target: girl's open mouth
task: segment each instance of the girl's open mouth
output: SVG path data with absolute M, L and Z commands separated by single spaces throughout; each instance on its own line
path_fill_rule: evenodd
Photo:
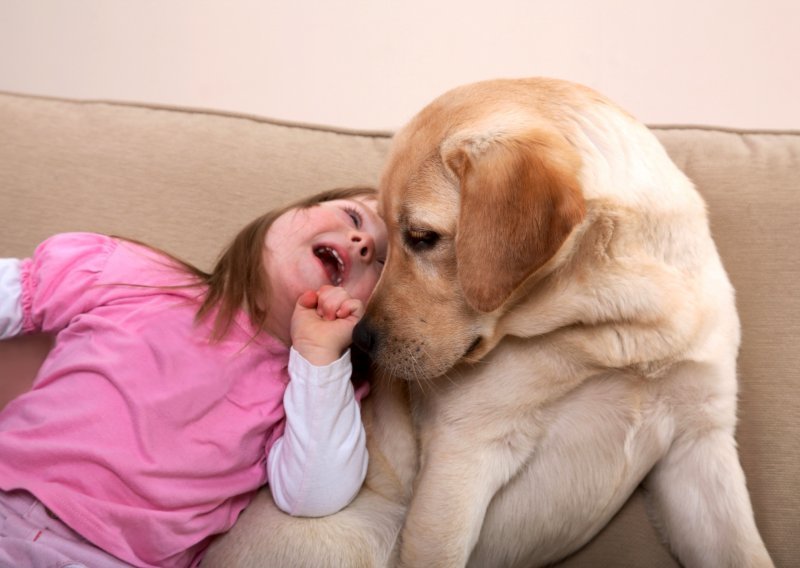
M 314 247 L 313 252 L 321 261 L 325 269 L 330 281 L 333 286 L 338 286 L 342 283 L 344 276 L 345 264 L 338 252 L 334 249 L 328 246 L 323 246 Z

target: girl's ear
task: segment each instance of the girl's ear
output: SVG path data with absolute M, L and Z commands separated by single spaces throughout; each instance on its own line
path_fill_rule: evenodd
M 460 213 L 456 238 L 457 274 L 466 298 L 472 307 L 481 312 L 490 312 L 502 305 L 511 292 L 555 254 L 572 230 L 585 217 L 585 204 L 578 178 L 581 157 L 563 138 L 538 130 L 515 136 L 500 136 L 477 143 L 469 139 L 459 143 L 443 157 L 444 162 L 453 172 L 460 182 Z

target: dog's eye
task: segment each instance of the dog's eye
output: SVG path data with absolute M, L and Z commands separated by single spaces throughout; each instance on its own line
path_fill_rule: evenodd
M 422 250 L 430 248 L 435 245 L 439 238 L 439 234 L 433 231 L 424 229 L 411 228 L 406 231 L 405 238 L 408 245 L 413 249 L 418 250 Z

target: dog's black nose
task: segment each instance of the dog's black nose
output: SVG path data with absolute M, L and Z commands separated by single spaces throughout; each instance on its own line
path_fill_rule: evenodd
M 353 343 L 355 346 L 366 354 L 371 356 L 375 347 L 377 342 L 375 333 L 369 324 L 366 318 L 363 318 L 355 327 L 352 335 Z

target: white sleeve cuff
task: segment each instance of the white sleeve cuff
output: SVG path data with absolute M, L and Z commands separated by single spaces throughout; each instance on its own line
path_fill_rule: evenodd
M 338 360 L 326 366 L 313 366 L 292 348 L 289 363 L 290 382 L 284 396 L 286 423 L 284 434 L 271 448 L 268 457 L 268 479 L 273 498 L 280 509 L 295 516 L 325 516 L 336 512 L 345 506 L 355 497 L 365 477 L 368 459 L 365 434 L 351 379 L 352 368 L 349 351 Z
M 288 368 L 289 374 L 292 381 L 312 382 L 314 384 L 323 384 L 334 381 L 350 380 L 352 372 L 352 366 L 350 353 L 349 349 L 337 360 L 323 366 L 318 366 L 311 363 L 307 360 L 297 351 L 291 346 Z
M 21 261 L 13 258 L 0 259 L 0 340 L 21 334 L 23 321 L 21 273 Z

